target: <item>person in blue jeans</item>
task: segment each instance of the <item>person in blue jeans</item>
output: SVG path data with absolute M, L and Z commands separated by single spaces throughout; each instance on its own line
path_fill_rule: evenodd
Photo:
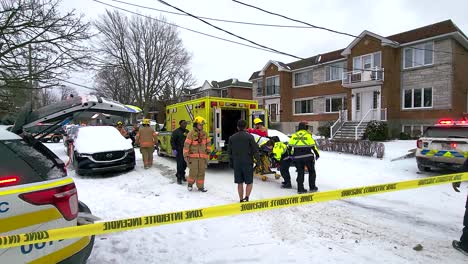
M 465 207 L 465 211 L 463 223 L 464 227 L 462 231 L 462 235 L 460 239 L 460 241 L 454 240 L 452 243 L 453 247 L 462 253 L 468 256 L 468 193 Z M 453 187 L 456 192 L 460 192 L 459 189 L 461 183 L 459 182 L 455 182 L 454 184 L 453 182 Z M 464 172 L 468 172 L 468 159 L 466 159 L 463 166 L 462 171 Z

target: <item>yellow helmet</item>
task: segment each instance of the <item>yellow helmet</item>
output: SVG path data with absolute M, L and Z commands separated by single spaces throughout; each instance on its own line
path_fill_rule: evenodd
M 122 121 L 118 121 L 117 124 L 119 126 L 123 125 L 123 122 Z
M 150 125 L 150 119 L 143 119 L 142 124 L 145 125 Z
M 254 120 L 254 124 L 256 125 L 260 123 L 263 123 L 263 120 L 259 118 L 255 118 Z
M 203 117 L 199 116 L 198 116 L 194 119 L 194 123 L 200 124 L 204 125 L 205 123 L 205 119 Z

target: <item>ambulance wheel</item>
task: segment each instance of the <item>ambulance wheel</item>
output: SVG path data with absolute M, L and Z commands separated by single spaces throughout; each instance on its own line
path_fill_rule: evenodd
M 267 180 L 267 176 L 263 175 L 261 178 L 262 181 L 266 181 Z
M 275 179 L 280 179 L 281 177 L 281 175 L 277 173 L 275 173 Z

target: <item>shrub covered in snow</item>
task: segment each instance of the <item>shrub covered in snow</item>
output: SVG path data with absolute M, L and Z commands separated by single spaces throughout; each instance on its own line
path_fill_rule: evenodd
M 328 123 L 324 125 L 319 127 L 318 128 L 319 135 L 324 137 L 326 138 L 330 138 L 330 129 L 331 125 L 332 124 Z
M 369 140 L 372 141 L 382 141 L 387 140 L 389 139 L 388 130 L 388 126 L 386 122 L 378 121 L 370 121 L 367 125 L 364 136 L 364 138 Z
M 378 142 L 374 142 L 366 140 L 358 141 L 337 141 L 326 139 L 319 139 L 315 141 L 317 145 L 320 150 L 347 153 L 364 156 L 368 156 L 372 157 L 375 156 L 378 158 L 383 158 L 385 151 L 385 147 L 383 143 Z

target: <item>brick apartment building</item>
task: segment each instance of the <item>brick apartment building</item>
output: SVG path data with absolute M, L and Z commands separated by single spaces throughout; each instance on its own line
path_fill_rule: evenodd
M 450 118 L 459 119 L 467 111 L 468 67 L 468 40 L 466 35 L 450 20 L 434 24 L 386 37 L 381 36 L 365 30 L 345 48 L 286 64 L 278 61 L 268 61 L 261 71 L 254 72 L 249 80 L 253 82 L 253 98 L 269 110 L 272 125 L 288 133 L 293 132 L 299 120 L 309 120 L 313 125 L 313 130 L 315 134 L 319 126 L 337 121 L 340 115 L 352 126 L 362 121 L 379 120 L 387 121 L 392 135 L 397 135 L 401 132 L 407 132 L 417 136 L 426 126 L 433 124 L 440 118 Z
M 252 83 L 239 81 L 238 79 L 232 78 L 227 80 L 218 82 L 216 81 L 205 81 L 202 86 L 192 89 L 187 89 L 184 94 L 182 100 L 183 101 L 194 99 L 207 96 L 216 97 L 228 98 L 247 99 L 252 100 Z

